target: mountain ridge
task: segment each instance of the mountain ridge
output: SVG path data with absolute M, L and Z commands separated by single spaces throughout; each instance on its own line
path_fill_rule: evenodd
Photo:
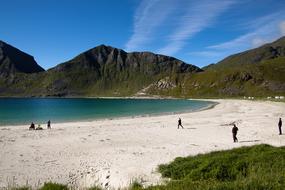
M 145 95 L 150 96 L 154 95 L 180 97 L 193 97 L 197 98 L 204 97 L 228 97 L 285 95 L 285 36 L 273 42 L 266 44 L 260 47 L 235 54 L 227 57 L 216 64 L 212 64 L 201 69 L 194 65 L 188 64 L 174 57 L 157 54 L 150 52 L 127 52 L 121 49 L 102 44 L 81 53 L 69 60 L 59 64 L 43 72 L 35 73 L 17 73 L 13 75 L 12 79 L 6 80 L 0 80 L 0 96 L 16 96 L 57 97 L 77 97 L 124 96 Z
M 231 55 L 223 59 L 217 63 L 214 67 L 221 66 L 238 66 L 241 64 L 250 64 L 259 63 L 263 61 L 285 56 L 285 36 L 284 36 L 270 43 L 267 43 L 259 47 L 248 50 Z M 242 56 L 245 57 L 242 59 L 238 59 Z
M 152 83 L 166 77 L 173 83 L 178 83 L 183 74 L 189 73 L 189 74 L 203 71 L 200 68 L 186 63 L 173 57 L 156 54 L 149 52 L 134 52 L 128 53 L 123 50 L 109 46 L 104 45 L 100 45 L 81 53 L 70 60 L 55 66 L 42 73 L 31 76 L 25 76 L 27 83 L 16 82 L 18 90 L 25 94 L 35 96 L 103 96 L 112 94 L 112 96 L 121 96 L 134 94 Z M 19 86 L 24 86 L 23 88 L 19 88 Z M 34 88 L 29 88 L 30 85 Z M 32 81 L 39 81 L 37 83 Z M 34 77 L 34 80 L 30 79 Z M 17 82 L 19 79 L 15 79 Z
M 6 77 L 12 74 L 19 73 L 34 73 L 46 71 L 38 64 L 37 63 L 34 59 L 34 57 L 0 40 L 0 77 Z

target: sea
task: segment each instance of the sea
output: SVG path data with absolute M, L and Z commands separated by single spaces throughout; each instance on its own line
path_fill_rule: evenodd
M 168 114 L 197 111 L 211 107 L 215 103 L 208 101 L 204 101 L 181 99 L 125 99 L 115 98 L 0 98 L 0 126 L 15 125 L 30 125 L 31 122 L 38 123 L 46 123 L 49 119 L 53 123 L 80 121 L 90 121 L 100 119 L 111 119 L 121 117 L 128 117 L 143 116 Z

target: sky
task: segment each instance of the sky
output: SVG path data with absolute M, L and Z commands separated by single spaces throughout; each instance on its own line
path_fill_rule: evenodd
M 71 59 L 80 53 L 97 46 L 103 44 L 123 49 L 128 52 L 139 51 L 147 51 L 172 56 L 194 65 L 201 67 L 217 62 L 229 55 L 260 46 L 264 44 L 275 40 L 285 35 L 285 0 L 164 0 L 8 0 L 0 0 L 0 39 L 21 50 L 33 56 L 38 63 L 46 69 Z

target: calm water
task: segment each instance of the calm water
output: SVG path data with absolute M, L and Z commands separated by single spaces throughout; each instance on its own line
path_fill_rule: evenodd
M 175 100 L 141 99 L 67 99 L 23 98 L 0 98 L 0 126 L 3 125 L 25 124 L 29 125 L 32 121 L 36 123 L 45 122 L 50 119 L 53 122 L 60 122 L 86 120 L 91 120 L 103 118 L 108 118 L 143 115 L 167 113 L 191 111 L 202 109 L 212 104 L 211 102 L 184 100 Z

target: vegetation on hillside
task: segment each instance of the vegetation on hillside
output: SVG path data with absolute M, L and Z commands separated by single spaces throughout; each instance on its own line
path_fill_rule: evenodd
M 51 96 L 60 97 L 88 97 L 111 96 L 130 96 L 143 95 L 148 96 L 152 95 L 169 96 L 187 98 L 218 98 L 253 96 L 257 97 L 278 96 L 285 96 L 285 36 L 272 43 L 250 50 L 230 56 L 221 61 L 216 64 L 212 64 L 202 70 L 196 66 L 187 64 L 180 60 L 167 56 L 155 54 L 148 52 L 138 52 L 128 53 L 123 50 L 103 45 L 94 48 L 82 53 L 73 59 L 48 70 L 44 72 L 30 74 L 21 72 L 10 72 L 5 68 L 11 68 L 0 63 L 4 69 L 0 70 L 0 96 L 36 96 L 47 97 Z
M 196 73 L 192 75 L 187 75 L 183 78 L 181 78 L 180 83 L 176 88 L 169 90 L 162 90 L 155 88 L 151 88 L 149 92 L 152 94 L 157 94 L 171 96 L 206 98 L 214 98 L 219 97 L 221 98 L 251 96 L 259 97 L 276 96 L 285 96 L 285 37 L 284 37 L 270 44 L 267 44 L 261 47 L 234 55 L 228 57 L 216 64 L 212 64 L 208 67 L 205 67 L 203 72 Z

